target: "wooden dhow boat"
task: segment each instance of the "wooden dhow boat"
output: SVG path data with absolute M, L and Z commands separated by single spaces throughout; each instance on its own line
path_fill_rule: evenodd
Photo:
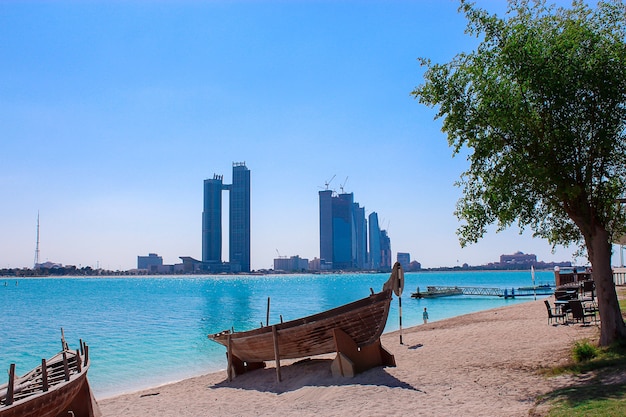
M 80 350 L 72 351 L 62 336 L 62 350 L 50 359 L 42 359 L 42 364 L 21 377 L 15 377 L 15 363 L 10 366 L 8 383 L 0 385 L 0 417 L 100 417 L 101 413 L 92 392 L 87 379 L 87 374 L 90 364 L 88 346 L 80 340 Z
M 310 316 L 242 332 L 228 330 L 207 336 L 212 340 L 226 347 L 228 362 L 227 372 L 229 381 L 235 376 L 248 371 L 265 367 L 265 361 L 276 361 L 277 380 L 280 380 L 280 360 L 308 357 L 336 352 L 337 354 L 330 367 L 334 375 L 351 376 L 376 366 L 395 366 L 395 359 L 381 344 L 380 339 L 387 321 L 394 284 L 397 288 L 399 272 L 403 278 L 401 267 L 397 262 L 389 279 L 381 291 L 359 300 Z

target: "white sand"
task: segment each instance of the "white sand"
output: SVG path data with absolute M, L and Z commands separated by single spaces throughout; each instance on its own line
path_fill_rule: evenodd
M 332 377 L 329 363 L 333 355 L 289 364 L 281 363 L 282 382 L 278 383 L 273 362 L 267 368 L 241 375 L 229 384 L 225 371 L 190 379 L 169 385 L 98 401 L 104 417 L 207 416 L 372 416 L 528 416 L 530 411 L 540 414 L 542 407 L 535 407 L 536 396 L 570 384 L 573 380 L 570 376 L 544 377 L 539 370 L 568 362 L 570 348 L 575 341 L 586 338 L 596 341 L 599 333 L 597 326 L 565 325 L 548 326 L 546 308 L 542 300 L 462 316 L 404 330 L 403 338 L 404 344 L 400 346 L 398 332 L 383 335 L 382 344 L 395 356 L 397 367 L 375 368 L 351 378 Z

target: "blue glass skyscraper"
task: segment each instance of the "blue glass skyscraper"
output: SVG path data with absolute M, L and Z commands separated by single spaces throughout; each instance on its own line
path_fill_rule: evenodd
M 208 179 L 204 180 L 204 206 L 202 216 L 202 263 L 222 263 L 222 202 L 223 176 L 215 175 L 212 179 Z
M 239 264 L 242 272 L 250 272 L 250 172 L 244 163 L 233 163 L 233 182 L 230 187 L 229 220 L 229 260 L 231 264 Z
M 204 181 L 204 208 L 202 218 L 202 261 L 206 269 L 213 269 L 212 264 L 222 264 L 222 190 L 229 190 L 229 263 L 231 272 L 250 272 L 250 257 L 250 172 L 244 163 L 233 163 L 233 184 L 223 184 L 223 176 L 217 175 Z
M 381 247 L 381 233 L 379 225 L 378 216 L 376 212 L 372 212 L 369 216 L 369 260 L 370 268 L 374 270 L 379 270 L 381 267 L 381 254 L 382 256 Z
M 354 202 L 354 197 L 352 193 L 344 193 L 334 196 L 332 190 L 319 191 L 320 229 L 320 259 L 333 264 L 332 269 L 364 269 L 367 265 L 367 229 L 364 209 Z
M 355 257 L 355 264 L 358 269 L 363 269 L 367 268 L 367 221 L 365 217 L 365 208 L 359 206 L 359 203 L 354 203 L 355 241 L 355 248 L 356 252 Z
M 332 190 L 319 191 L 320 232 L 320 259 L 332 264 L 333 258 L 333 229 Z
M 353 193 L 347 193 L 345 194 L 339 194 L 333 201 L 333 211 L 332 215 L 333 231 L 333 269 L 351 269 L 355 267 L 356 241 L 353 208 Z

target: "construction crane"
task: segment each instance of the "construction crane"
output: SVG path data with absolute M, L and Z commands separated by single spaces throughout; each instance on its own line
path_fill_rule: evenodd
M 325 181 L 325 189 L 328 190 L 328 188 L 333 179 L 337 176 L 336 175 L 335 173 L 331 178 L 330 180 Z
M 344 192 L 344 187 L 347 182 L 348 178 L 348 175 L 341 186 L 340 184 L 340 188 L 342 195 Z

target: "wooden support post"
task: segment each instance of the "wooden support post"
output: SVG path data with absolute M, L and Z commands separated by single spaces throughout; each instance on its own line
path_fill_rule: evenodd
M 273 338 L 276 368 L 277 379 L 279 383 L 281 380 L 280 359 L 279 347 L 278 340 L 278 334 L 275 324 L 272 328 Z
M 229 332 L 228 336 L 227 357 L 227 376 L 228 382 L 232 382 L 232 354 L 231 350 L 232 348 L 231 339 L 231 335 Z
M 266 320 L 266 326 L 269 326 L 270 308 L 270 297 L 268 297 L 267 305 Z
M 47 392 L 49 388 L 48 380 L 47 365 L 46 358 L 42 359 L 42 388 L 44 392 Z
M 84 366 L 87 366 L 89 358 L 89 352 L 88 345 L 86 344 L 84 344 Z
M 65 351 L 63 351 L 63 363 L 65 378 L 66 382 L 70 380 L 70 373 L 68 364 L 67 355 Z
M 5 402 L 6 405 L 10 405 L 13 404 L 15 377 L 15 364 L 11 364 L 10 366 L 9 373 L 9 378 L 7 390 L 7 396 Z
M 79 339 L 79 342 L 81 354 L 84 354 L 83 341 L 82 339 Z
M 68 345 L 65 339 L 64 334 L 64 330 L 65 329 L 61 328 L 62 340 L 62 350 L 68 350 Z
M 81 358 L 79 350 L 77 348 L 76 353 L 76 358 L 77 370 L 79 374 L 82 370 Z

